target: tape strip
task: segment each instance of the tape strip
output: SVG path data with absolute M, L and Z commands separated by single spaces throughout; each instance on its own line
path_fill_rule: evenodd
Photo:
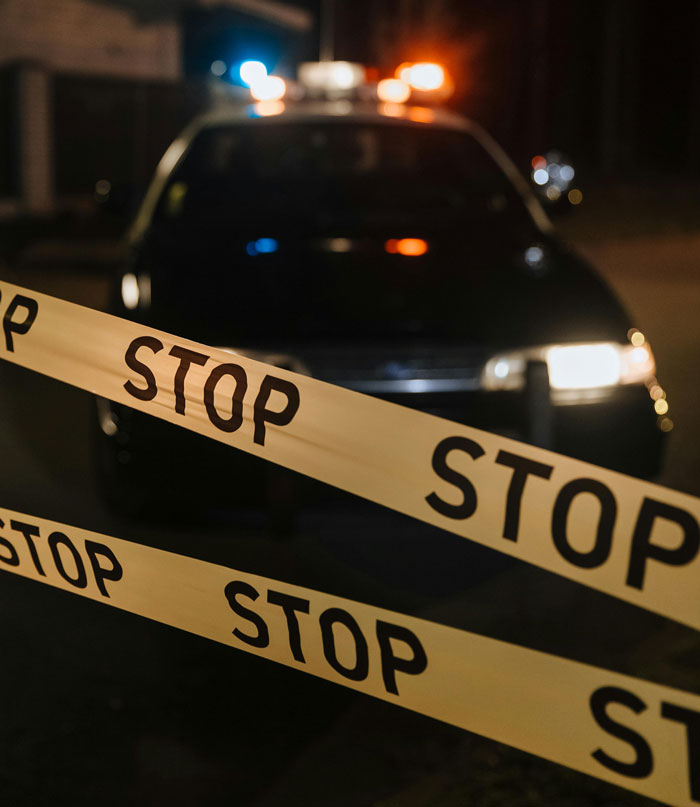
M 683 623 L 700 629 L 700 527 L 700 499 L 513 441 L 154 330 L 138 324 L 2 282 L 0 304 L 3 321 L 0 357 L 231 445 Z
M 376 607 L 28 515 L 1 510 L 0 568 L 283 664 L 513 746 L 634 791 L 677 805 L 700 804 L 700 697 L 688 693 Z

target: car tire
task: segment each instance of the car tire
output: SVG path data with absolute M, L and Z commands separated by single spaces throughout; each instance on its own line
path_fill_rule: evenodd
M 144 445 L 135 450 L 116 435 L 112 436 L 106 434 L 100 426 L 97 411 L 94 406 L 91 428 L 92 442 L 92 456 L 97 492 L 100 498 L 110 511 L 116 515 L 134 519 L 161 517 L 168 512 L 167 502 L 162 490 L 154 485 L 154 481 L 161 478 L 155 463 Z
M 93 453 L 95 476 L 98 494 L 109 510 L 118 515 L 136 518 L 147 515 L 149 498 L 141 481 L 142 475 L 135 467 L 134 459 L 130 452 L 118 445 L 116 440 L 103 434 L 98 427 L 93 430 Z
M 274 537 L 282 539 L 291 537 L 296 529 L 297 518 L 300 507 L 300 497 L 301 493 L 298 475 L 287 469 L 271 464 L 266 468 L 265 479 L 265 495 L 269 529 Z

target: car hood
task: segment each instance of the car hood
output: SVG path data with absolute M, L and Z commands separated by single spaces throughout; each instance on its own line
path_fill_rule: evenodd
M 387 241 L 407 235 L 401 232 L 298 235 L 292 232 L 268 232 L 242 236 L 235 232 L 184 238 L 171 230 L 152 234 L 139 248 L 134 270 L 151 278 L 151 307 L 142 313 L 145 323 L 212 345 L 283 350 L 299 344 L 367 343 L 454 342 L 483 346 L 491 350 L 560 342 L 607 340 L 623 341 L 630 324 L 617 299 L 591 267 L 552 238 L 535 231 L 499 235 L 476 227 L 457 233 L 428 232 L 410 233 L 425 240 L 427 251 L 418 257 L 387 253 Z

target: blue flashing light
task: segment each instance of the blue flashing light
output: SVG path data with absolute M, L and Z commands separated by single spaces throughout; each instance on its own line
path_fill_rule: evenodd
M 256 60 L 246 60 L 240 64 L 238 71 L 240 79 L 245 85 L 250 86 L 261 79 L 267 76 L 268 72 L 267 66 L 263 62 Z
M 277 251 L 278 247 L 278 241 L 272 238 L 259 238 L 255 243 L 258 252 L 263 253 L 271 253 Z
M 248 242 L 246 246 L 246 251 L 249 255 L 254 256 L 261 254 L 267 254 L 276 252 L 278 248 L 278 243 L 275 238 L 260 238 L 255 241 Z

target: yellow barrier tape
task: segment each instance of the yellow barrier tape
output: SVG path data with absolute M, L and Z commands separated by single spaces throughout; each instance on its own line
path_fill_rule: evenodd
M 354 392 L 13 285 L 0 282 L 0 357 L 241 449 L 683 623 L 700 629 L 700 526 L 700 500 L 579 461 Z
M 499 741 L 651 797 L 680 806 L 700 803 L 700 697 L 692 694 L 380 608 L 24 514 L 1 509 L 0 568 L 280 663 Z

